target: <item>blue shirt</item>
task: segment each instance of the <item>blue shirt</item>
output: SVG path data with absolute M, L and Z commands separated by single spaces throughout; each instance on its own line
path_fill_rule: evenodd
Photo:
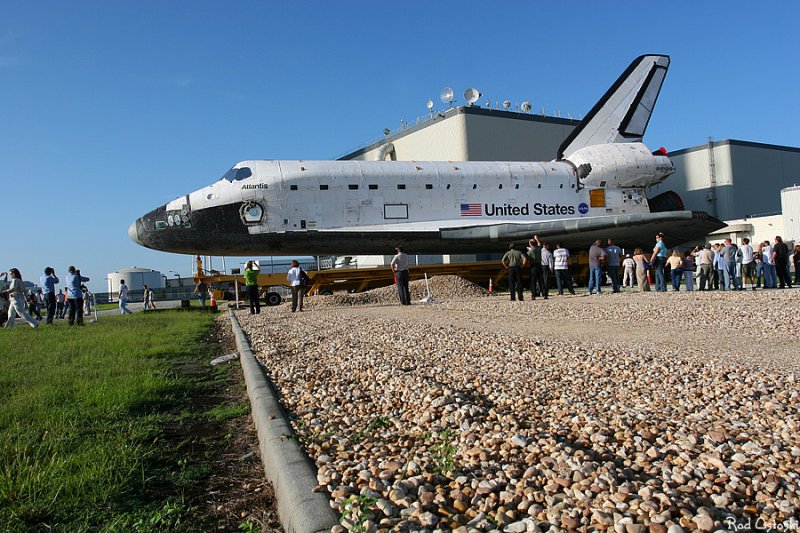
M 666 257 L 667 255 L 667 249 L 663 242 L 664 241 L 657 241 L 655 247 L 653 247 L 657 250 L 656 255 L 660 257 Z
M 608 266 L 616 267 L 620 267 L 620 257 L 622 253 L 622 249 L 615 245 L 609 245 L 605 250 L 607 258 L 607 262 Z
M 52 274 L 50 275 L 44 275 L 40 277 L 40 284 L 43 288 L 43 293 L 46 294 L 51 293 L 55 293 L 55 285 L 60 282 L 59 278 Z
M 66 277 L 66 281 L 68 293 L 68 299 L 74 299 L 83 298 L 83 294 L 80 286 L 82 282 L 90 281 L 90 278 L 69 273 Z

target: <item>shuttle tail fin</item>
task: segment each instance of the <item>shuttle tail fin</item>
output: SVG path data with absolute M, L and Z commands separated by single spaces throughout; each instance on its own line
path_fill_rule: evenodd
M 643 55 L 634 60 L 630 65 L 560 146 L 557 155 L 558 160 L 564 159 L 577 150 L 586 146 L 623 142 L 641 142 L 657 99 L 670 62 L 669 55 Z

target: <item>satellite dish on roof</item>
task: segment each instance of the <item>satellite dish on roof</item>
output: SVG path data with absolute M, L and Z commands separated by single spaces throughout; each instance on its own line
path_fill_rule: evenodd
M 454 98 L 454 94 L 453 89 L 449 87 L 445 87 L 440 94 L 440 98 L 443 103 L 449 104 L 453 102 Z
M 502 104 L 503 106 L 506 110 L 510 108 L 511 104 L 512 103 L 508 100 L 504 100 Z
M 464 93 L 464 97 L 467 102 L 470 105 L 477 101 L 481 97 L 481 93 L 477 89 L 473 88 L 468 88 Z
M 429 99 L 426 104 L 426 106 L 429 111 L 432 110 L 434 104 L 432 100 L 430 99 Z
M 525 113 L 529 113 L 531 110 L 531 103 L 528 101 L 524 101 L 521 105 L 521 110 Z

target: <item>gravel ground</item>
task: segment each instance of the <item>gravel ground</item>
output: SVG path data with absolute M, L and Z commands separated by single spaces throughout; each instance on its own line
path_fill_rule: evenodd
M 571 296 L 510 303 L 508 295 L 490 296 L 454 277 L 430 280 L 435 303 L 399 307 L 391 287 L 358 297 L 369 305 L 339 300 L 353 296 L 310 297 L 306 312 L 292 314 L 285 305 L 267 309 L 262 315 L 237 314 L 257 354 L 276 383 L 301 438 L 318 468 L 319 489 L 328 492 L 347 529 L 379 530 L 634 531 L 716 531 L 748 526 L 790 527 L 800 511 L 800 394 L 797 390 L 800 290 Z

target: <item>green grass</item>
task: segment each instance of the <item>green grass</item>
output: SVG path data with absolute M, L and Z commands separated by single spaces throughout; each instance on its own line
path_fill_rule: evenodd
M 189 419 L 206 384 L 186 374 L 185 365 L 205 365 L 215 353 L 202 340 L 214 323 L 211 314 L 165 312 L 103 318 L 100 322 L 73 329 L 62 323 L 34 330 L 24 326 L 0 333 L 0 531 L 43 530 L 85 531 L 90 530 L 148 531 L 180 528 L 193 510 L 182 498 L 181 489 L 208 475 L 201 462 L 183 458 L 186 446 L 180 442 L 183 420 Z M 202 418 L 227 419 L 246 408 L 217 408 L 198 416 Z M 205 370 L 218 377 L 227 370 Z

